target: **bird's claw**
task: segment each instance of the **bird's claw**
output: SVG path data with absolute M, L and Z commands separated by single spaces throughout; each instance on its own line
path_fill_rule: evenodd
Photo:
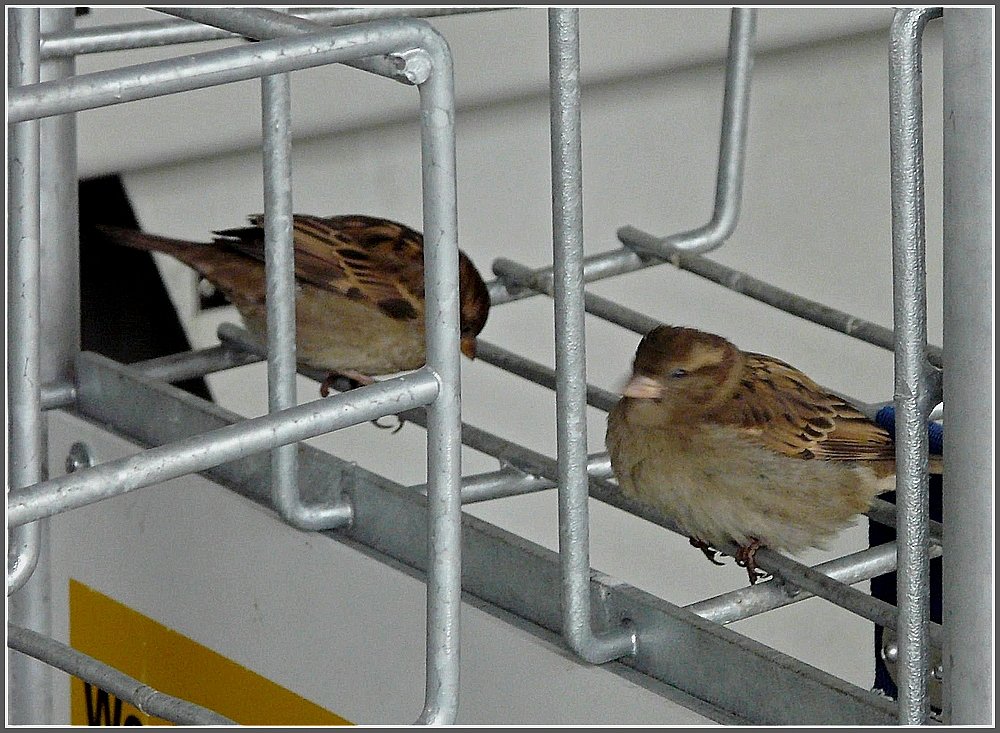
M 320 395 L 324 398 L 329 396 L 331 389 L 341 392 L 345 392 L 374 383 L 374 380 L 358 373 L 350 373 L 330 372 L 320 386 Z
M 720 553 L 709 544 L 698 538 L 692 537 L 688 539 L 692 546 L 702 551 L 708 560 L 714 564 L 720 566 L 724 564 L 716 559 L 716 558 Z
M 400 416 L 396 415 L 397 425 L 393 426 L 390 424 L 383 424 L 378 421 L 382 418 L 379 418 L 369 421 L 375 426 L 380 429 L 391 429 L 393 435 L 399 432 L 403 427 L 406 421 Z
M 757 551 L 762 545 L 760 541 L 756 539 L 752 539 L 746 546 L 740 546 L 734 558 L 737 565 L 746 569 L 748 574 L 750 584 L 753 585 L 760 579 L 768 577 L 769 574 L 761 570 L 756 566 L 755 555 Z

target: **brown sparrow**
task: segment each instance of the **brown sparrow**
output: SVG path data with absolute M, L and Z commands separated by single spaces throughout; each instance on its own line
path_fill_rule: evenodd
M 717 553 L 712 546 L 733 542 L 740 548 L 735 561 L 746 568 L 752 585 L 758 579 L 753 555 L 760 546 L 790 552 L 818 546 L 849 524 L 855 516 L 866 511 L 873 496 L 894 489 L 895 446 L 889 433 L 842 399 L 825 390 L 800 371 L 772 357 L 742 351 L 722 337 L 689 328 L 657 326 L 642 339 L 635 355 L 632 377 L 623 390 L 623 397 L 609 414 L 606 441 L 615 475 L 623 493 L 666 514 L 711 561 Z M 931 471 L 940 472 L 940 457 L 932 458 Z
M 326 217 L 295 215 L 293 221 L 296 297 L 297 361 L 302 365 L 331 372 L 320 388 L 324 398 L 340 375 L 365 385 L 376 375 L 420 368 L 425 362 L 423 235 L 401 224 L 379 218 L 358 215 Z M 263 215 L 250 216 L 252 226 L 218 231 L 212 243 L 182 241 L 136 231 L 111 227 L 98 227 L 115 242 L 135 248 L 166 253 L 187 264 L 218 288 L 239 311 L 250 331 L 262 340 L 266 335 L 266 323 Z M 473 359 L 478 335 L 486 323 L 490 305 L 488 290 L 471 260 L 460 251 L 459 273 L 460 287 L 461 352 Z

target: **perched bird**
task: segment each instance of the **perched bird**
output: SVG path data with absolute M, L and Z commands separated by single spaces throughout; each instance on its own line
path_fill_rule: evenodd
M 297 360 L 299 364 L 331 372 L 320 388 L 324 398 L 340 376 L 362 384 L 372 383 L 372 376 L 419 368 L 425 363 L 423 235 L 401 224 L 384 219 L 358 215 L 323 217 L 295 214 L 293 224 L 296 297 Z M 250 216 L 251 226 L 214 232 L 214 241 L 205 243 L 177 240 L 128 229 L 98 227 L 115 242 L 135 248 L 166 253 L 187 264 L 220 290 L 241 314 L 248 329 L 260 338 L 266 337 L 266 322 L 263 215 Z M 470 358 L 475 358 L 476 338 L 486 323 L 490 305 L 489 293 L 477 269 L 463 252 L 459 254 L 461 351 Z
M 873 497 L 894 488 L 895 446 L 889 433 L 839 397 L 829 393 L 796 368 L 763 354 L 744 352 L 720 336 L 693 329 L 663 325 L 652 329 L 640 342 L 634 359 L 632 376 L 609 415 L 606 439 L 614 473 L 623 493 L 664 513 L 715 563 L 716 547 L 732 541 L 740 548 L 734 559 L 746 568 L 752 585 L 759 578 L 753 555 L 761 547 L 791 552 L 821 545 L 868 508 Z M 940 472 L 940 458 L 933 458 L 931 469 Z

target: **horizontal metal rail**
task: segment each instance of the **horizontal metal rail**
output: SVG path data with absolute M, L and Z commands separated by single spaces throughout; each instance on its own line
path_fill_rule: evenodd
M 41 45 L 41 59 L 78 56 L 85 54 L 236 38 L 238 34 L 196 23 L 179 20 L 160 20 L 123 24 L 112 24 L 43 35 Z M 394 7 L 320 8 L 289 8 L 290 14 L 332 27 L 389 18 L 415 17 L 424 18 L 487 12 L 508 9 L 503 7 L 438 8 Z
M 813 593 L 788 583 L 782 578 L 777 577 L 685 606 L 686 609 L 704 618 L 723 624 L 728 624 L 813 597 Z M 894 571 L 897 566 L 897 549 L 895 543 L 887 543 L 815 565 L 812 569 L 846 585 L 852 585 Z M 931 546 L 931 557 L 940 557 L 943 551 L 938 541 Z
M 555 488 L 556 482 L 527 473 L 509 464 L 496 471 L 464 477 L 461 485 L 462 505 L 536 492 Z M 611 471 L 610 460 L 607 453 L 595 453 L 588 457 L 587 468 L 588 476 L 602 478 L 609 476 Z M 426 483 L 409 487 L 421 493 L 426 493 Z
M 622 250 L 613 250 L 589 258 L 590 271 L 585 267 L 585 281 L 590 282 L 652 266 L 668 263 L 795 316 L 888 350 L 893 350 L 893 330 L 782 289 L 700 255 L 678 251 L 666 261 L 646 252 L 645 246 L 661 240 L 627 226 L 618 232 L 620 237 L 629 246 Z M 505 258 L 498 258 L 493 265 L 493 271 L 500 277 L 488 284 L 494 305 L 539 294 L 552 294 L 551 268 L 534 269 Z M 660 323 L 658 320 L 592 293 L 585 293 L 586 312 L 626 329 L 643 335 Z M 941 347 L 928 345 L 927 359 L 936 366 L 943 364 Z
M 276 39 L 295 34 L 323 32 L 324 26 L 313 21 L 262 8 L 206 8 L 156 7 L 157 11 L 258 40 Z M 346 65 L 409 84 L 410 79 L 405 72 L 405 61 L 397 56 L 396 61 L 384 56 L 374 56 L 361 59 L 353 59 L 342 62 Z M 262 107 L 267 110 L 266 94 L 262 101 Z M 266 77 L 262 80 L 267 87 Z
M 8 623 L 7 628 L 7 646 L 63 671 L 99 688 L 136 707 L 143 713 L 181 725 L 191 726 L 236 725 L 234 721 L 196 704 L 163 693 L 105 664 L 66 645 L 31 630 Z
M 437 376 L 426 368 L 349 392 L 315 401 L 225 427 L 207 434 L 190 437 L 176 443 L 147 450 L 135 455 L 83 469 L 69 475 L 37 483 L 26 489 L 13 492 L 8 496 L 8 526 L 16 526 L 184 475 L 200 471 L 277 446 L 296 442 L 347 426 L 361 423 L 431 402 L 438 396 L 439 384 Z M 350 521 L 349 507 L 345 507 L 344 524 Z
M 892 330 L 861 318 L 808 299 L 755 278 L 747 274 L 698 255 L 676 250 L 668 253 L 664 261 L 737 292 L 796 316 L 891 351 L 895 348 Z M 618 231 L 619 239 L 628 247 L 642 254 L 653 254 L 658 240 L 650 235 L 631 227 L 625 227 Z M 942 363 L 942 352 L 940 347 L 930 345 L 927 350 L 928 359 L 939 368 Z
M 434 33 L 429 26 L 417 26 L 419 21 L 382 20 L 359 25 L 336 28 L 274 40 L 76 76 L 63 80 L 45 82 L 10 91 L 8 95 L 8 123 L 69 113 L 257 78 L 264 76 L 348 61 L 359 57 L 389 55 L 420 46 L 425 35 Z M 401 64 L 410 63 L 406 55 L 398 55 Z
M 171 383 L 203 376 L 260 361 L 267 354 L 252 354 L 243 349 L 233 348 L 224 343 L 216 346 L 178 353 L 134 363 L 129 365 L 148 378 Z

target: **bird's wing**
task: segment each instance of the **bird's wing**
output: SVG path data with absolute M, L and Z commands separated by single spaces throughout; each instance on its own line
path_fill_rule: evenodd
M 745 370 L 733 396 L 712 416 L 715 421 L 743 430 L 748 438 L 767 448 L 789 456 L 841 461 L 890 461 L 895 459 L 894 443 L 888 432 L 842 399 L 826 391 L 800 371 L 781 361 L 765 355 L 746 353 Z
M 339 293 L 353 300 L 369 302 L 390 317 L 401 320 L 423 319 L 424 310 L 423 273 L 423 247 L 421 235 L 406 227 L 383 219 L 361 216 L 341 216 L 326 218 L 296 214 L 293 219 L 293 236 L 295 255 L 295 272 L 297 279 L 323 289 Z M 264 261 L 263 215 L 250 216 L 251 227 L 218 231 L 219 241 L 247 255 Z

